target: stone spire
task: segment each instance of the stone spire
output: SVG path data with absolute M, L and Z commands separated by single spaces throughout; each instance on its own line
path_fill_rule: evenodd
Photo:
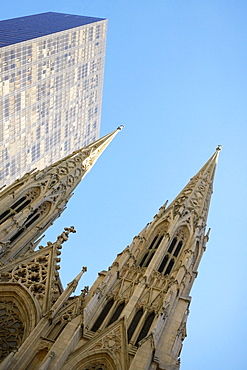
M 26 253 L 28 249 L 35 249 L 35 242 L 63 211 L 75 188 L 89 171 L 103 152 L 123 126 L 121 126 L 114 131 L 82 149 L 75 151 L 70 155 L 40 171 L 35 171 L 24 176 L 5 189 L 0 194 L 0 250 L 2 261 L 6 261 L 11 258 L 15 258 L 21 253 Z
M 206 224 L 206 222 L 212 191 L 213 193 L 213 183 L 218 156 L 223 146 L 218 145 L 215 152 L 205 164 L 198 172 L 195 176 L 191 178 L 189 182 L 167 208 L 166 213 L 173 209 L 173 215 L 181 214 L 179 215 L 183 216 L 184 214 L 189 212 L 193 214 L 194 218 L 194 224 L 196 224 L 200 218 L 201 219 L 201 223 Z M 163 213 L 166 207 L 161 207 L 160 211 Z
M 56 241 L 39 250 L 17 257 L 0 266 L 1 277 L 0 288 L 3 293 L 2 306 L 4 329 L 4 339 L 10 353 L 1 369 L 23 370 L 27 369 L 59 369 L 64 370 L 93 368 L 131 370 L 152 370 L 157 369 L 180 370 L 180 355 L 184 340 L 187 335 L 187 320 L 190 310 L 191 297 L 190 292 L 198 273 L 198 269 L 209 236 L 205 232 L 206 221 L 211 195 L 216 163 L 220 148 L 215 153 L 185 187 L 169 206 L 164 205 L 151 223 L 147 225 L 117 257 L 108 270 L 102 271 L 91 288 L 85 287 L 80 296 L 71 296 L 85 268 L 77 276 L 63 291 L 59 283 L 60 279 L 57 270 L 61 244 L 67 240 L 69 232 L 75 232 L 74 227 L 66 228 Z M 79 177 L 83 176 L 81 172 L 90 167 L 94 160 L 93 153 L 104 148 L 105 140 L 101 143 L 92 145 L 83 152 L 79 151 L 66 158 L 58 165 L 52 166 L 45 172 L 37 173 L 30 184 L 33 196 L 37 193 L 37 197 L 31 204 L 34 210 L 41 193 L 44 200 L 56 205 L 52 214 L 56 214 L 57 205 L 63 205 L 61 196 L 68 197 L 78 180 L 72 171 L 81 170 Z M 68 178 L 73 175 L 74 182 L 68 184 Z

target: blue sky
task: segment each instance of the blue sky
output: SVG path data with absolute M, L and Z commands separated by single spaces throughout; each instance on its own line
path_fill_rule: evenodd
M 71 280 L 85 264 L 89 271 L 83 276 L 80 288 L 91 284 L 102 269 L 107 269 L 115 257 L 152 218 L 159 208 L 168 198 L 170 203 L 183 187 L 213 153 L 218 143 L 223 145 L 217 170 L 208 223 L 212 230 L 206 252 L 203 257 L 192 293 L 191 311 L 188 323 L 188 336 L 185 341 L 181 359 L 181 370 L 235 370 L 246 369 L 247 353 L 245 346 L 247 323 L 246 274 L 246 181 L 247 55 L 247 5 L 245 1 L 215 0 L 155 0 L 148 2 L 137 0 L 45 1 L 10 1 L 1 6 L 1 20 L 47 11 L 53 11 L 108 18 L 108 30 L 101 135 L 106 134 L 122 124 L 126 127 L 114 140 L 76 191 L 63 215 L 47 233 L 47 240 L 54 240 L 65 226 L 74 225 L 77 230 L 63 247 L 61 275 L 64 285 Z

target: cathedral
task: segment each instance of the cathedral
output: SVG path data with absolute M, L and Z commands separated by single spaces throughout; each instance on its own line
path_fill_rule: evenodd
M 169 205 L 164 204 L 155 216 L 123 251 L 119 253 L 108 270 L 101 271 L 91 288 L 85 287 L 79 296 L 72 295 L 86 267 L 63 289 L 58 272 L 62 245 L 69 238 L 69 234 L 75 232 L 73 226 L 65 228 L 55 242 L 48 242 L 46 246 L 41 246 L 40 242 L 45 231 L 60 215 L 64 210 L 74 189 L 92 167 L 98 158 L 122 127 L 42 170 L 34 170 L 0 191 L 0 344 L 0 370 L 47 370 L 178 370 L 180 366 L 180 355 L 186 334 L 186 326 L 191 298 L 190 294 L 209 235 L 206 225 L 220 145 L 206 163 Z

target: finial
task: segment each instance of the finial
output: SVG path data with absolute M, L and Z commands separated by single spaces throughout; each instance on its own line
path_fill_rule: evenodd
M 218 145 L 216 149 L 216 151 L 221 151 L 222 149 L 222 145 Z
M 118 130 L 122 130 L 124 127 L 124 125 L 120 125 L 117 129 Z
M 89 290 L 89 286 L 84 286 L 84 288 L 85 289 L 81 290 L 81 297 L 84 298 L 88 292 Z

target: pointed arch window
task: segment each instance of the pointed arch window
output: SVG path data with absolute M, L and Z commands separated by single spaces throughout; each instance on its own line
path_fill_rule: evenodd
M 165 275 L 171 274 L 170 273 L 179 254 L 181 250 L 183 245 L 183 241 L 178 238 L 179 237 L 174 237 L 158 269 L 159 272 L 164 274 Z
M 175 245 L 176 245 L 177 241 L 177 239 L 178 238 L 174 237 L 168 249 L 168 253 L 172 253 L 173 250 Z
M 142 259 L 139 265 L 141 267 L 148 267 L 148 266 L 152 259 L 162 240 L 164 236 L 163 234 L 161 235 L 159 235 L 159 234 L 155 236 L 150 245 L 148 249 Z
M 26 208 L 33 200 L 37 199 L 40 193 L 40 189 L 37 187 L 28 190 L 25 195 L 22 196 L 10 206 L 10 207 L 0 214 L 0 225 L 4 223 L 6 221 L 12 216 L 19 213 L 20 212 Z
M 9 239 L 10 243 L 11 244 L 17 240 L 24 232 L 30 228 L 30 226 L 34 224 L 41 216 L 44 217 L 49 211 L 51 204 L 50 202 L 46 201 L 45 201 L 30 214 L 25 221 L 20 229 Z
M 133 319 L 132 320 L 127 332 L 128 342 L 130 341 L 140 321 L 142 317 L 144 310 L 143 312 L 143 307 L 136 312 L 136 313 Z
M 175 261 L 174 261 L 173 257 L 169 262 L 169 263 L 164 272 L 164 275 L 168 275 L 171 271 Z
M 153 322 L 155 317 L 155 313 L 152 311 L 147 317 L 143 325 L 139 335 L 135 343 L 135 346 L 144 338 L 148 335 L 149 330 Z
M 94 332 L 96 332 L 98 330 L 105 319 L 107 315 L 112 307 L 114 303 L 114 299 L 110 299 L 106 304 L 100 314 L 93 326 L 91 330 Z
M 119 304 L 115 310 L 110 320 L 107 325 L 108 326 L 110 325 L 118 319 L 123 310 L 125 306 L 125 302 L 123 302 Z

